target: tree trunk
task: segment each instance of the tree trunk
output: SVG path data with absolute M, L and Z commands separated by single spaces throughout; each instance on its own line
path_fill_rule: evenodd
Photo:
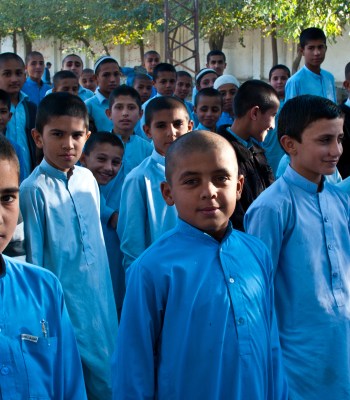
M 218 33 L 214 33 L 209 36 L 209 44 L 210 50 L 218 50 L 222 51 L 223 46 L 224 42 L 225 34 L 224 32 L 216 32 Z
M 144 57 L 145 52 L 144 43 L 143 39 L 139 39 L 137 42 L 138 46 L 139 44 L 140 57 L 141 61 L 140 65 L 143 65 Z
M 110 53 L 108 48 L 107 45 L 104 44 L 103 47 L 105 52 L 107 56 L 110 56 Z
M 25 54 L 25 58 L 31 51 L 32 53 L 32 41 L 30 37 L 28 35 L 25 29 L 23 27 L 21 30 L 24 42 L 24 46 L 25 48 L 24 50 Z
M 273 32 L 271 36 L 272 54 L 272 66 L 277 65 L 278 63 L 278 56 L 277 39 L 275 33 Z
M 292 73 L 293 75 L 296 71 L 297 72 L 302 56 L 301 50 L 299 46 L 298 44 L 298 46 L 297 55 L 293 61 L 292 66 Z
M 17 53 L 17 32 L 18 31 L 14 30 L 12 36 L 13 48 L 13 52 L 16 53 Z
M 91 53 L 91 54 L 93 58 L 96 54 L 92 48 L 91 47 L 90 42 L 86 39 L 82 37 L 81 36 L 80 40 L 86 47 Z

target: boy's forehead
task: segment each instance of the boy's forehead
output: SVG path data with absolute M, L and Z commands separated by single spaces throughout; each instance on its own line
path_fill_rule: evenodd
M 128 95 L 119 95 L 115 97 L 115 101 L 114 99 L 113 105 L 122 104 L 133 104 L 137 105 L 137 103 L 135 99 L 132 96 Z
M 82 62 L 79 57 L 75 56 L 70 56 L 68 57 L 64 60 L 64 64 L 66 64 L 70 62 L 70 63 L 72 62 L 82 64 Z
M 326 44 L 324 40 L 322 39 L 311 39 L 313 40 L 308 40 L 305 42 L 305 46 L 318 46 L 323 45 L 325 46 Z
M 25 68 L 24 64 L 22 61 L 15 59 L 10 59 L 8 60 L 0 61 L 0 69 L 5 70 L 24 70 Z
M 159 71 L 157 75 L 156 81 L 162 79 L 176 79 L 176 72 L 168 71 Z
M 221 55 L 212 55 L 214 56 L 210 56 L 209 61 L 209 63 L 213 62 L 217 62 L 220 61 L 224 62 L 224 57 Z
M 186 108 L 184 108 L 180 105 L 177 107 L 175 107 L 171 109 L 162 109 L 154 112 L 152 116 L 152 123 L 168 122 L 172 122 L 176 120 L 188 120 L 189 118 L 188 113 Z
M 138 85 L 142 84 L 147 86 L 148 85 L 152 85 L 152 81 L 148 79 L 138 78 L 137 77 L 134 81 L 134 85 Z
M 70 85 L 68 86 L 73 85 L 78 85 L 78 80 L 79 79 L 71 77 L 73 78 L 64 78 L 59 80 L 57 85 L 59 86 Z
M 44 61 L 44 60 L 43 56 L 37 55 L 32 55 L 34 56 L 30 56 L 28 60 L 29 62 L 32 61 Z

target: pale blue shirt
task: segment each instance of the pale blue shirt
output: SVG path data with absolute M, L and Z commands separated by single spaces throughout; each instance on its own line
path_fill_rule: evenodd
M 195 128 L 194 130 L 200 130 L 211 131 L 210 129 L 206 127 L 201 123 L 199 123 Z
M 87 100 L 85 102 L 89 115 L 93 118 L 96 127 L 98 131 L 111 131 L 113 127 L 113 122 L 107 117 L 106 112 L 109 106 L 109 100 L 101 94 L 97 88 L 94 96 Z
M 288 80 L 286 84 L 285 91 L 285 101 L 286 101 L 297 96 L 307 94 L 311 95 L 315 95 L 327 98 L 332 101 L 336 103 L 337 102 L 335 84 L 334 76 L 329 72 L 325 70 L 321 69 L 320 74 L 317 74 L 311 71 L 304 65 L 301 69 L 290 78 Z
M 271 252 L 275 274 L 275 303 L 281 343 L 290 392 L 289 398 L 299 400 L 315 400 L 346 399 L 350 398 L 350 279 L 350 229 L 349 225 L 350 209 L 350 197 L 335 186 L 325 182 L 322 190 L 318 193 L 318 186 L 288 167 L 284 175 L 263 192 L 252 204 L 245 215 L 245 227 L 247 232 L 255 235 L 264 241 Z
M 222 112 L 222 113 L 218 121 L 217 122 L 216 127 L 218 128 L 223 125 L 229 125 L 231 126 L 234 120 L 233 116 L 232 116 L 227 112 Z
M 38 105 L 43 98 L 45 97 L 46 93 L 51 87 L 51 86 L 41 81 L 40 85 L 35 81 L 28 77 L 21 90 L 30 98 L 28 99 L 37 105 Z
M 255 238 L 230 228 L 221 242 L 179 219 L 177 226 L 165 234 L 137 259 L 127 272 L 127 287 L 118 339 L 117 351 L 112 360 L 113 398 L 117 400 L 132 399 L 150 399 L 169 400 L 198 399 L 219 400 L 288 399 L 273 304 L 273 277 L 271 259 L 263 243 Z
M 23 163 L 21 166 L 23 170 L 22 172 L 23 176 L 28 177 L 31 171 L 31 160 L 30 153 L 26 131 L 26 115 L 25 108 L 23 103 L 28 96 L 22 91 L 19 94 L 19 101 L 16 106 L 11 103 L 11 109 L 12 117 L 8 123 L 6 127 L 6 137 L 12 140 L 18 144 L 21 149 L 23 158 Z
M 108 399 L 111 395 L 111 385 L 108 367 L 110 357 L 114 348 L 117 329 L 117 317 L 106 250 L 100 220 L 100 197 L 97 183 L 89 169 L 75 166 L 69 179 L 67 174 L 51 166 L 44 160 L 20 186 L 20 203 L 24 221 L 27 261 L 45 267 L 54 273 L 62 284 L 69 313 L 75 332 L 83 366 L 88 395 L 92 399 Z
M 162 196 L 160 188 L 161 182 L 165 181 L 165 157 L 153 150 L 152 155 L 144 160 L 139 166 L 135 168 L 127 175 L 122 188 L 119 217 L 117 231 L 118 235 L 120 239 L 121 249 L 124 255 L 124 268 L 126 268 L 148 247 L 162 234 L 175 226 L 176 222 L 177 214 L 175 207 L 169 207 L 166 203 Z
M 82 400 L 87 399 L 85 389 L 82 368 L 77 346 L 72 327 L 65 305 L 61 286 L 53 274 L 40 268 L 0 255 L 0 330 L 1 334 L 0 349 L 0 399 L 29 399 Z

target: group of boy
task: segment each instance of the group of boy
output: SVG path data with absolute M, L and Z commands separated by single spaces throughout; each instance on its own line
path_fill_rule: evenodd
M 222 75 L 227 61 L 217 53 L 196 76 L 197 93 L 192 111 L 185 101 L 191 92 L 191 76 L 179 74 L 171 64 L 157 62 L 147 74 L 133 74 L 132 87 L 120 84 L 121 69 L 115 59 L 106 55 L 97 60 L 93 71 L 96 81 L 95 94 L 84 104 L 78 80 L 84 76 L 80 57 L 67 55 L 60 71 L 72 74 L 53 77 L 53 92 L 39 102 L 31 137 L 21 87 L 24 82 L 24 63 L 17 55 L 0 54 L 0 87 L 11 102 L 5 135 L 21 148 L 27 146 L 24 163 L 29 171 L 19 189 L 19 162 L 10 142 L 0 137 L 0 252 L 4 253 L 18 222 L 19 204 L 24 218 L 27 261 L 44 268 L 18 262 L 2 255 L 0 282 L 4 307 L 0 312 L 0 331 L 6 339 L 1 346 L 0 392 L 3 398 L 138 399 L 234 398 L 241 399 L 347 399 L 350 395 L 348 262 L 350 250 L 349 222 L 350 196 L 324 179 L 334 173 L 342 152 L 344 113 L 332 102 L 331 77 L 320 68 L 326 52 L 326 38 L 321 30 L 312 27 L 302 32 L 300 43 L 305 59 L 305 72 L 314 78 L 316 93 L 304 93 L 303 80 L 280 64 L 270 71 L 270 85 L 254 79 L 241 84 L 231 75 Z M 291 159 L 285 173 L 277 180 L 262 147 L 273 150 L 278 142 Z M 28 166 L 29 145 L 34 149 L 35 164 L 42 153 L 43 159 L 35 169 Z M 10 129 L 11 111 L 21 123 L 15 137 Z M 152 81 L 158 94 L 147 102 L 146 94 Z M 275 118 L 278 113 L 277 137 L 265 143 L 265 138 L 275 133 Z M 142 133 L 151 143 L 135 133 L 143 116 Z M 224 109 L 226 123 L 216 125 Z M 197 130 L 192 132 L 194 114 L 198 119 Z M 90 137 L 89 126 L 98 128 Z M 141 85 L 144 96 L 137 92 Z

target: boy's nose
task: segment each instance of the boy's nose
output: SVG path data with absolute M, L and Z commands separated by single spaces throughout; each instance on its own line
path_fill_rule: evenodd
M 211 198 L 215 197 L 216 192 L 216 188 L 214 184 L 211 182 L 207 182 L 202 184 L 201 197 L 203 199 Z

